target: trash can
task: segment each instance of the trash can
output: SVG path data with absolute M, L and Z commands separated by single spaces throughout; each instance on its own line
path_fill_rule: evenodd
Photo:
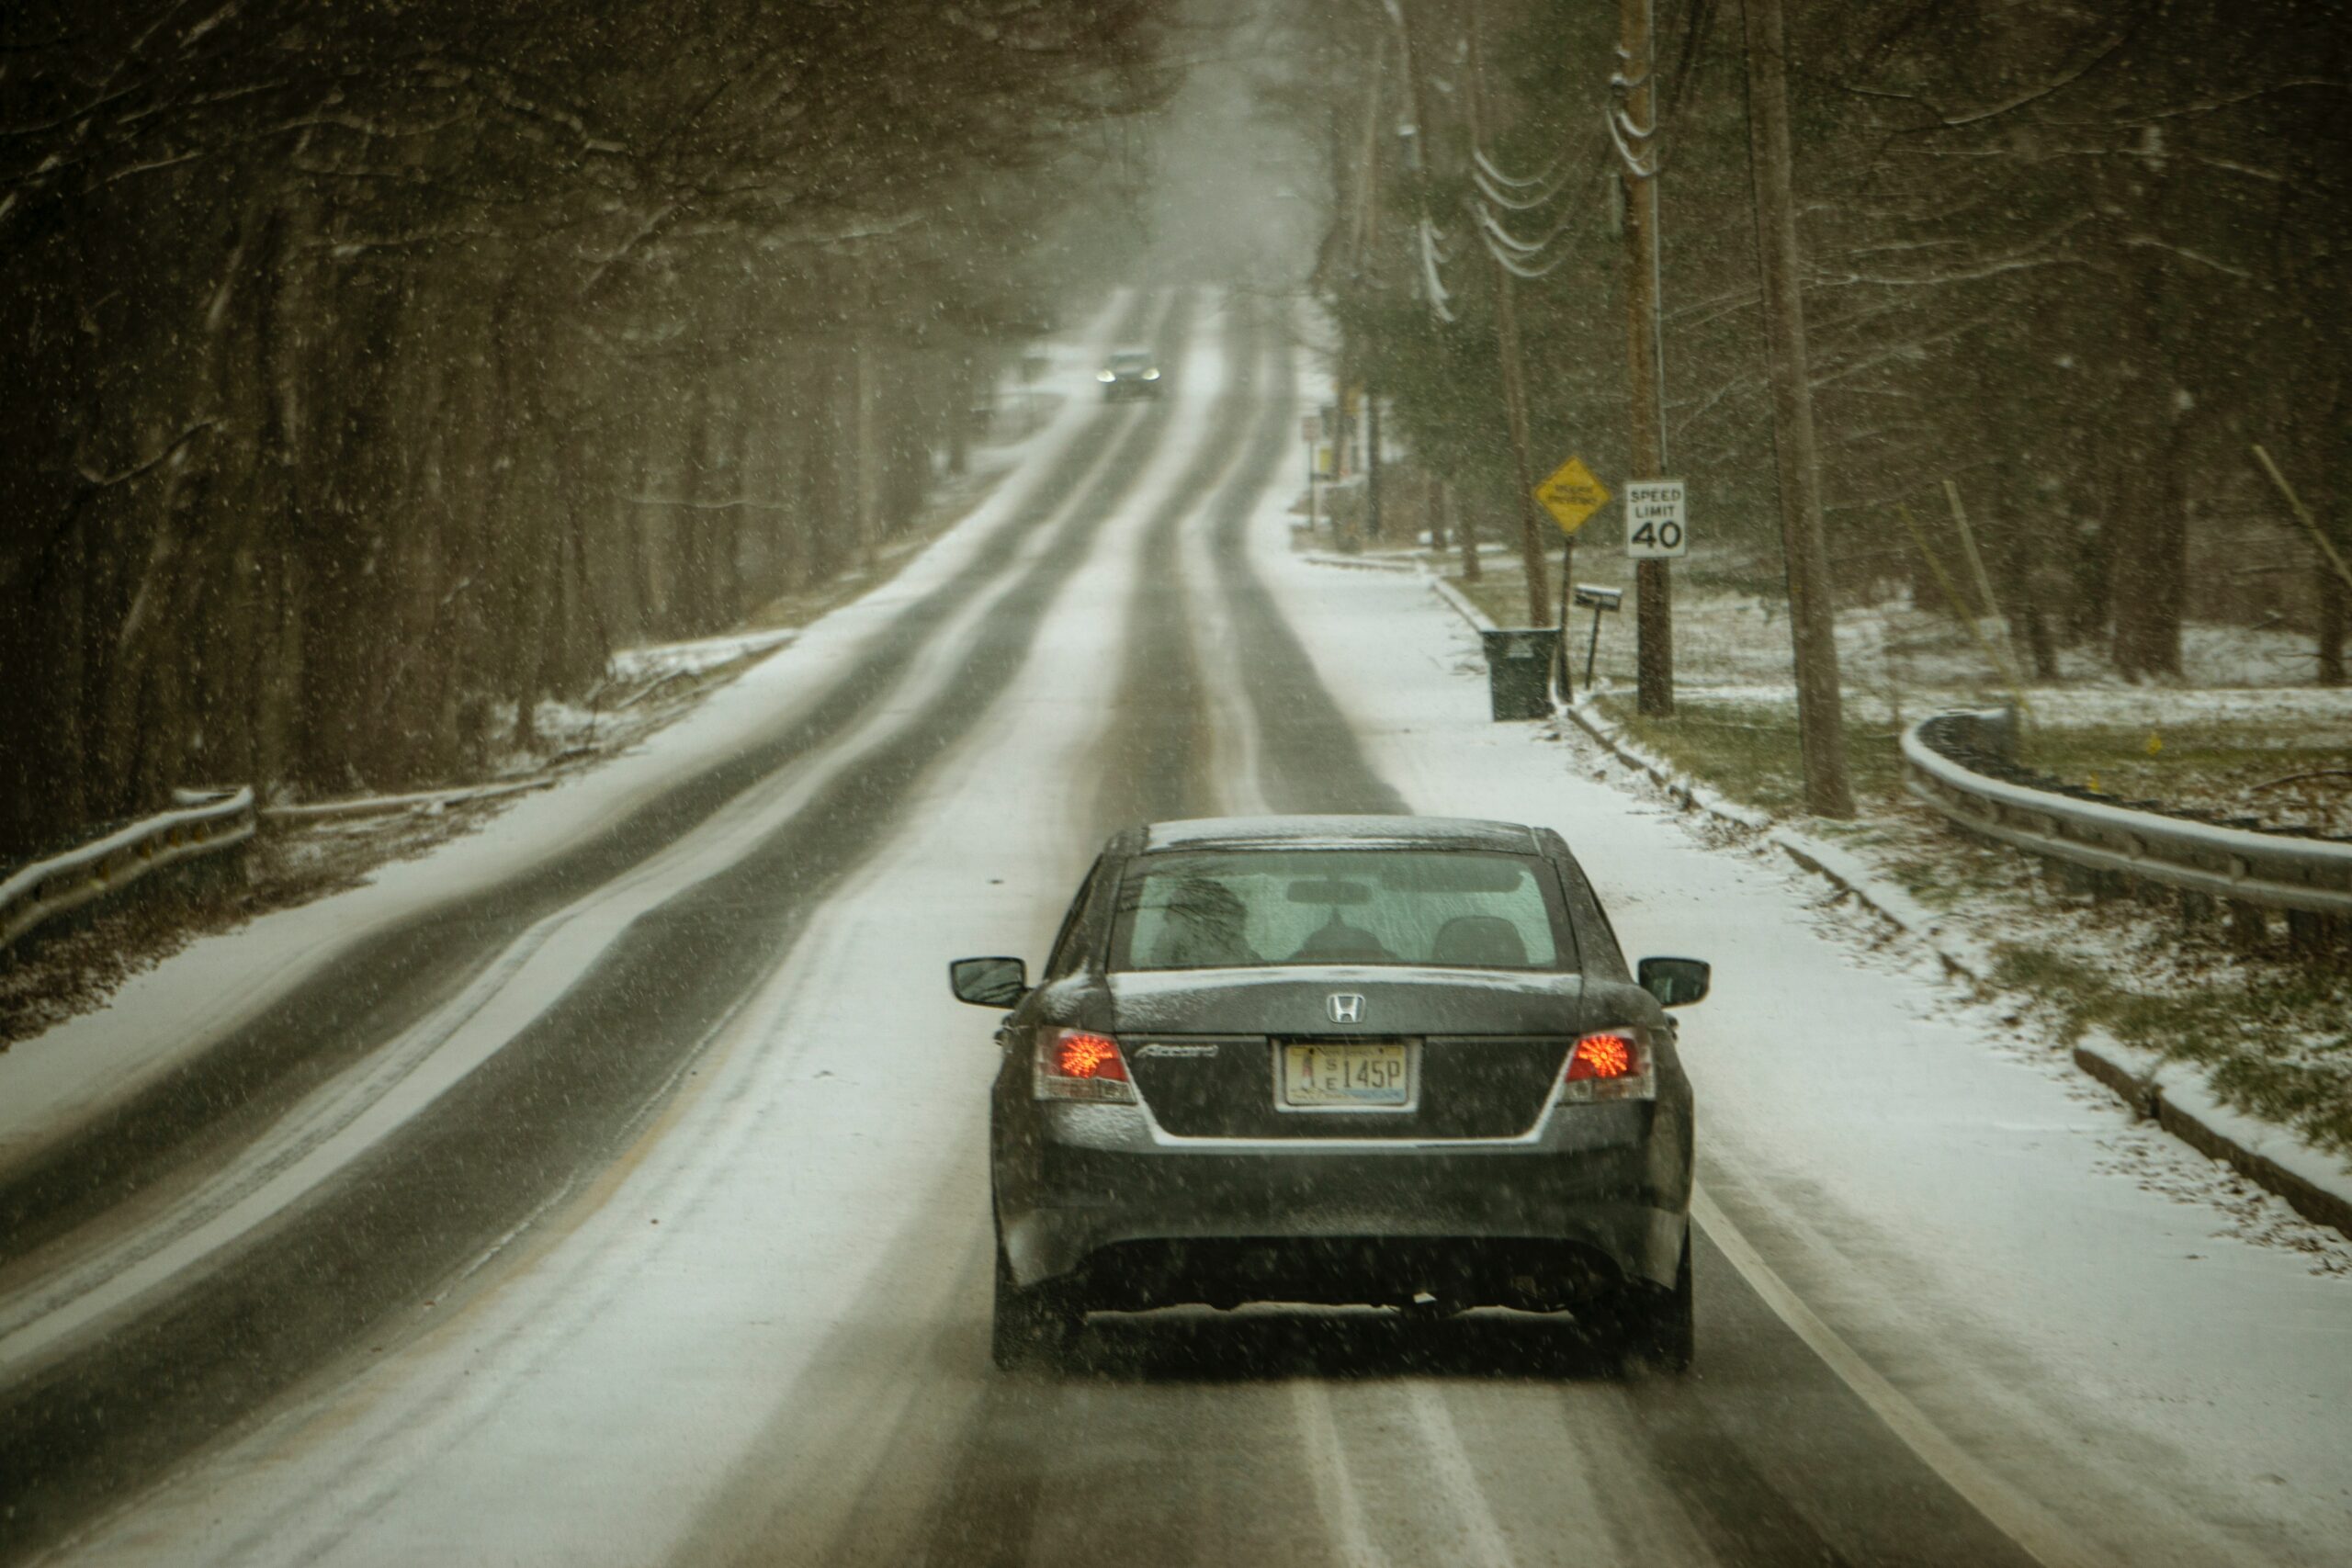
M 1496 722 L 1532 719 L 1550 716 L 1549 682 L 1559 636 L 1556 627 L 1492 628 L 1481 632 L 1488 669 L 1492 717 Z

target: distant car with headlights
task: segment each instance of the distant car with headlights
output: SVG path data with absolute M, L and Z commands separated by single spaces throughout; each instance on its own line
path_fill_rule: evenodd
M 1112 353 L 1097 374 L 1097 379 L 1102 386 L 1104 401 L 1114 401 L 1135 398 L 1157 398 L 1159 394 L 1161 374 L 1153 355 L 1147 351 L 1128 349 Z
M 1088 1313 L 1254 1301 L 1404 1306 L 1439 1314 L 1487 1305 L 1569 1315 L 1577 1330 L 1666 1369 L 1688 1367 L 1693 1344 L 1689 1206 L 1692 1174 L 1692 1100 L 1666 1010 L 1704 996 L 1709 966 L 1690 958 L 1650 958 L 1630 972 L 1590 884 L 1557 833 L 1503 822 L 1387 817 L 1232 818 L 1155 823 L 1114 837 L 1080 888 L 1035 986 L 1017 957 L 959 959 L 950 979 L 960 1000 L 1006 1010 L 989 1121 L 996 1259 L 993 1352 L 1000 1366 L 1054 1360 Z

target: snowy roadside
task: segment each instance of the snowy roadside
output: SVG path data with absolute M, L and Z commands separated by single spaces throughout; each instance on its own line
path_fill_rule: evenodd
M 865 581 L 804 626 L 640 651 L 621 672 L 642 700 L 642 712 L 541 706 L 537 720 L 570 762 L 547 773 L 544 788 L 447 808 L 309 824 L 282 840 L 295 860 L 278 877 L 281 898 L 213 911 L 206 922 L 178 921 L 175 910 L 130 906 L 51 944 L 45 963 L 17 966 L 8 983 L 38 987 L 45 975 L 71 980 L 30 999 L 51 1011 L 0 1055 L 0 1168 L 15 1164 L 129 1097 L 368 935 L 424 909 L 508 880 L 659 797 L 678 779 L 709 768 L 792 725 L 906 605 L 966 566 L 1020 499 L 1020 484 L 1000 483 L 944 532 L 887 563 L 896 573 Z M 1077 440 L 1090 419 L 1096 342 L 1118 318 L 1126 298 L 1117 295 L 1071 337 L 1051 345 L 1043 390 L 1058 395 L 1052 415 L 1025 436 L 989 455 L 1000 479 L 1049 461 Z
M 2087 645 L 2055 649 L 2056 677 L 2025 683 L 2027 765 L 2120 800 L 2152 800 L 2293 831 L 2352 836 L 2352 688 L 2315 687 L 2312 639 L 2278 627 L 2194 623 L 2184 628 L 2182 676 L 2164 683 L 2121 681 Z M 1772 810 L 1793 810 L 1801 790 L 1794 777 L 1793 690 L 1787 669 L 1787 620 L 1773 599 L 1712 581 L 1702 559 L 1674 591 L 1675 685 L 1682 724 L 1653 748 L 1671 754 L 1686 774 L 1721 777 L 1726 752 L 1739 752 L 1744 798 Z M 1986 651 L 2005 645 L 2003 624 L 1987 619 L 1973 637 L 1949 615 L 1893 591 L 1875 600 L 1841 605 L 1835 619 L 1849 758 L 1859 787 L 1894 779 L 1894 737 L 1906 724 L 1933 712 L 1998 705 L 2014 694 Z M 1523 576 L 1514 557 L 1487 553 L 1479 581 L 1464 581 L 1451 553 L 1395 547 L 1341 559 L 1438 573 L 1464 601 L 1503 624 L 1524 624 Z M 1619 613 L 1601 617 L 1593 671 L 1602 693 L 1632 690 L 1638 611 L 1630 596 Z M 1578 558 L 1577 581 L 1620 586 L 1625 565 L 1602 549 Z M 1591 618 L 1578 611 L 1570 632 L 1580 687 Z M 2005 656 L 2018 670 L 2030 661 L 2025 650 L 2009 646 Z
M 604 681 L 577 702 L 545 698 L 535 706 L 530 746 L 493 741 L 481 777 L 462 784 L 405 792 L 305 799 L 283 794 L 261 807 L 262 829 L 243 851 L 241 868 L 181 889 L 143 889 L 17 944 L 0 966 L 0 1054 L 107 1001 L 119 985 L 196 941 L 359 886 L 386 864 L 415 858 L 472 833 L 524 794 L 548 789 L 636 749 L 699 706 L 715 690 L 797 637 L 797 625 L 767 627 L 614 650 Z M 945 489 L 881 566 L 811 595 L 811 616 L 871 589 L 983 501 L 1016 463 L 1025 438 L 983 451 L 971 479 Z
M 2260 1521 L 2262 1560 L 2331 1561 L 2339 1555 L 2352 1475 L 2339 1413 L 2352 1406 L 2352 1359 L 2345 1356 L 2352 1244 L 2159 1130 L 2081 1072 L 2047 1028 L 1953 976 L 1929 944 L 1875 917 L 1857 919 L 1852 896 L 1793 864 L 1756 829 L 1625 784 L 1623 766 L 1574 728 L 1488 721 L 1483 661 L 1469 626 L 1413 576 L 1323 568 L 1289 555 L 1283 517 L 1270 509 L 1258 532 L 1268 577 L 1375 764 L 1418 810 L 1535 821 L 1558 828 L 1601 886 L 1629 953 L 1690 952 L 1716 963 L 1717 993 L 1686 1017 L 1684 1055 L 1699 1092 L 1702 1182 L 1712 1201 L 1803 1302 L 1938 1427 L 1989 1469 L 2131 1562 L 2242 1561 L 2249 1548 L 2215 1521 Z
M 1644 746 L 1588 692 L 1555 715 L 1669 798 L 1746 835 L 1758 835 L 1804 869 L 1825 878 L 1870 913 L 1925 944 L 1951 974 L 1969 983 L 1984 998 L 2000 998 L 2007 966 L 1989 934 L 1962 910 L 1932 908 L 1894 878 L 1884 863 L 1890 847 L 1884 835 L 1863 832 L 1842 843 L 1775 820 L 1770 815 L 1729 799 Z M 2352 1236 L 2352 1165 L 2278 1124 L 2229 1104 L 2211 1085 L 2205 1065 L 2169 1059 L 2095 1027 L 2083 1031 L 2071 1046 L 2075 1065 L 2112 1090 L 2138 1113 L 2212 1159 L 2223 1162 L 2300 1213 Z M 1442 579 L 1430 579 L 1436 592 L 1476 629 L 1495 625 L 1482 608 Z M 2280 693 L 2297 712 L 2337 710 L 2346 693 Z M 1951 843 L 1941 847 L 1998 863 L 2015 858 L 2004 851 Z M 2103 693 L 2052 694 L 2075 707 L 2097 711 Z
M 1099 607 L 1129 603 L 1140 573 L 1140 524 L 1180 491 L 1227 372 L 1213 334 L 1195 333 L 1164 436 L 1037 623 L 1038 638 L 1019 673 L 989 694 L 997 713 L 933 759 L 885 839 L 719 1030 L 631 1151 L 483 1268 L 387 1332 L 384 1343 L 164 1487 L 155 1501 L 94 1533 L 91 1560 L 250 1564 L 442 1560 L 559 1563 L 702 1561 L 678 1544 L 716 1511 L 723 1529 L 756 1528 L 782 1500 L 820 1514 L 802 1538 L 892 1540 L 923 1516 L 871 1507 L 860 1476 L 869 1433 L 898 1435 L 900 1410 L 929 1411 L 922 1443 L 955 1435 L 991 1385 L 959 1322 L 986 1277 L 984 1118 L 976 1116 L 998 1066 L 985 1016 L 953 1001 L 926 955 L 920 984 L 909 984 L 908 955 L 1043 950 L 1095 847 L 1071 834 L 1094 811 L 1095 773 L 1062 761 L 1086 757 L 1118 695 L 1125 626 Z M 969 635 L 947 635 L 912 699 L 877 705 L 869 732 L 835 748 L 845 762 L 902 726 L 929 694 L 961 684 Z M 862 1343 L 889 1357 L 844 1393 L 827 1362 Z M 833 1481 L 815 1497 L 784 1489 L 804 1461 Z M 1000 611 L 981 594 L 950 630 L 967 633 Z M 717 1559 L 774 1546 L 749 1533 Z M 1050 547 L 1057 531 L 1039 528 L 1023 545 Z M 736 1491 L 748 1523 L 720 1506 Z

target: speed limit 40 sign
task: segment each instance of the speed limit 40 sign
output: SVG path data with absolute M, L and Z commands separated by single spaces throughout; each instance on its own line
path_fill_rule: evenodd
M 1623 491 L 1627 557 L 1634 559 L 1679 558 L 1686 556 L 1689 537 L 1685 487 L 1682 480 L 1627 481 Z

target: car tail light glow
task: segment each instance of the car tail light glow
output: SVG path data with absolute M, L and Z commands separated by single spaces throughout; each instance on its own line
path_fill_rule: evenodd
M 1113 1036 L 1089 1031 L 1048 1028 L 1038 1032 L 1034 1091 L 1037 1099 L 1101 1102 L 1135 1103 L 1136 1096 L 1120 1047 Z
M 1655 1071 L 1643 1034 L 1635 1028 L 1623 1028 L 1589 1032 L 1577 1039 L 1567 1055 L 1562 1099 L 1572 1102 L 1654 1098 Z
M 1058 1075 L 1069 1077 L 1125 1080 L 1126 1075 L 1123 1057 L 1114 1041 L 1103 1035 L 1082 1032 L 1063 1032 L 1057 1048 Z
M 1637 1046 L 1627 1035 L 1615 1032 L 1600 1032 L 1586 1035 L 1577 1042 L 1570 1057 L 1567 1075 L 1570 1081 L 1590 1078 L 1611 1079 L 1623 1077 L 1632 1072 Z

